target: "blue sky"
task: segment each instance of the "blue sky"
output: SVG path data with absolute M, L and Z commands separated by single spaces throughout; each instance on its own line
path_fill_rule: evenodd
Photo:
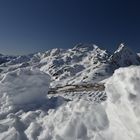
M 140 52 L 139 41 L 140 43 L 140 2 L 137 0 L 1 0 L 0 3 L 0 53 L 11 54 L 25 54 L 48 50 L 49 49 L 58 47 L 59 48 L 69 48 L 73 47 L 76 43 L 93 43 L 97 45 L 112 51 L 116 49 L 120 42 L 124 42 L 131 48 L 135 51 Z

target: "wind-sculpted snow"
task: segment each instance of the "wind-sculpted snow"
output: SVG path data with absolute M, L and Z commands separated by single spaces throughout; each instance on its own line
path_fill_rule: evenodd
M 14 71 L 10 72 L 7 73 L 2 75 L 2 79 L 0 82 L 0 114 L 8 112 L 14 109 L 14 107 L 18 107 L 23 105 L 32 104 L 35 102 L 40 102 L 40 101 L 45 99 L 49 88 L 50 81 L 50 77 L 46 74 L 38 70 L 34 70 L 27 68 L 23 69 L 18 69 Z
M 112 138 L 110 139 L 117 140 L 122 140 L 126 139 L 129 140 L 139 140 L 140 138 L 140 66 L 132 66 L 130 67 L 117 69 L 114 74 L 107 83 L 106 86 L 106 91 L 108 96 L 107 105 L 106 112 L 107 110 L 108 117 L 110 121 L 110 133 L 112 134 Z
M 47 81 L 49 86 L 48 75 L 41 72 L 28 69 L 22 69 L 11 72 L 3 76 L 0 84 L 1 90 L 1 96 L 3 96 L 1 99 L 1 111 L 7 111 L 7 116 L 0 118 L 0 139 L 3 140 L 66 140 L 122 140 L 126 139 L 129 140 L 139 140 L 140 136 L 140 101 L 139 103 L 140 97 L 140 86 L 140 66 L 132 66 L 134 67 L 122 68 L 116 70 L 113 76 L 107 81 L 105 90 L 108 97 L 106 101 L 99 103 L 93 100 L 88 100 L 81 96 L 80 99 L 72 98 L 70 102 L 61 97 L 54 97 L 54 99 L 48 99 L 44 102 L 42 98 L 45 98 L 46 94 L 48 90 Z M 18 106 L 22 106 L 27 108 L 30 104 L 34 103 L 35 100 L 37 104 L 40 100 L 40 107 L 33 110 L 24 110 L 24 108 L 18 108 L 15 112 L 9 111 L 10 107 Z M 3 92 L 8 94 L 2 94 Z
M 43 130 L 42 132 L 38 134 L 37 139 L 40 140 L 92 140 L 97 138 L 100 139 L 102 138 L 99 133 L 107 129 L 109 125 L 108 119 L 104 109 L 100 104 L 97 104 L 93 102 L 89 102 L 84 100 L 79 100 L 81 101 L 76 101 L 70 102 L 66 105 L 61 107 L 56 111 L 53 111 L 49 112 L 49 115 L 39 119 L 39 120 L 40 121 L 31 123 L 27 130 L 25 132 L 30 140 L 36 139 L 36 132 Z

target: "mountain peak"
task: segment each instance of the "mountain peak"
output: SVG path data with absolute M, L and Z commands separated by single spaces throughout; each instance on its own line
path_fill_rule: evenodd
M 118 48 L 111 57 L 110 59 L 112 64 L 113 63 L 118 66 L 121 67 L 123 67 L 133 65 L 138 65 L 140 64 L 140 60 L 139 56 L 125 45 L 123 44 L 125 43 L 121 43 Z
M 94 49 L 95 47 L 95 45 L 86 43 L 80 43 L 76 45 L 75 45 L 73 49 L 77 50 L 84 49 L 85 51 L 85 49 L 90 51 Z M 97 49 L 97 46 L 96 47 Z
M 121 43 L 118 48 L 117 50 L 119 50 L 119 51 L 125 48 L 126 46 L 125 47 L 124 43 Z
M 127 50 L 128 51 L 132 51 L 123 43 L 121 43 L 118 48 L 114 53 L 122 52 Z

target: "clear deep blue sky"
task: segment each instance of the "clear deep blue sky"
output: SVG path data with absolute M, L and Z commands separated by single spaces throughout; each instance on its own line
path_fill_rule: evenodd
M 69 48 L 73 47 L 76 43 L 92 43 L 96 44 L 101 47 L 105 48 L 109 50 L 114 50 L 120 42 L 124 42 L 131 48 L 135 51 L 140 52 L 140 0 L 0 0 L 0 53 L 11 54 L 26 54 L 35 52 L 40 51 L 44 51 L 49 49 L 58 47 L 61 48 Z

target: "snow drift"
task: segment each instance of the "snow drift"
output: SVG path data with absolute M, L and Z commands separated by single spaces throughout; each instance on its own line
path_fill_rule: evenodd
M 110 78 L 106 85 L 106 90 L 108 97 L 107 106 L 106 110 L 110 123 L 110 128 L 109 132 L 110 132 L 112 136 L 111 139 L 116 140 L 125 140 L 123 139 L 132 140 L 139 140 L 140 136 L 140 89 L 140 66 L 130 66 L 132 67 L 122 68 L 121 68 L 115 71 L 114 75 Z
M 106 92 L 108 97 L 107 101 L 100 104 L 92 101 L 92 102 L 84 100 L 77 101 L 73 101 L 61 107 L 55 111 L 50 111 L 49 115 L 44 117 L 43 119 L 40 119 L 39 124 L 43 124 L 43 130 L 38 137 L 38 139 L 59 140 L 119 140 L 125 140 L 123 139 L 132 140 L 139 140 L 140 136 L 140 101 L 140 71 L 140 66 L 130 66 L 132 67 L 122 68 L 116 70 L 112 77 L 107 81 L 106 86 Z M 36 133 L 32 123 L 26 131 L 27 136 L 29 139 L 33 139 L 32 133 Z
M 45 99 L 48 91 L 50 81 L 50 77 L 46 74 L 38 70 L 28 69 L 30 68 L 26 68 L 22 69 L 18 69 L 14 71 L 10 72 L 7 73 L 2 75 L 2 79 L 0 82 L 0 113 L 13 109 L 13 106 L 25 105 L 26 104 L 31 104 L 36 101 L 37 102 L 41 101 L 41 100 Z
M 101 139 L 103 137 L 98 134 L 101 132 L 107 129 L 109 124 L 107 116 L 103 107 L 99 104 L 94 102 L 92 103 L 88 101 L 84 100 L 76 101 L 77 100 L 70 102 L 66 105 L 61 106 L 57 111 L 50 111 L 48 115 L 43 118 L 37 119 L 40 121 L 31 123 L 25 133 L 26 133 L 27 137 L 31 140 L 35 139 L 34 135 L 36 133 L 36 129 L 42 127 L 43 131 L 37 137 L 38 140 L 92 140 L 97 137 Z M 42 126 L 39 125 L 42 124 Z
M 42 53 L 38 53 L 30 56 L 12 57 L 0 55 L 0 58 L 3 58 L 0 70 L 0 140 L 139 140 L 140 138 L 140 84 L 140 66 L 134 66 L 128 67 L 130 65 L 140 65 L 139 56 L 122 44 L 120 46 L 112 55 L 105 50 L 103 50 L 94 45 L 83 45 L 76 45 L 73 49 L 64 50 L 60 49 L 55 49 Z M 105 90 L 100 91 L 90 91 L 83 89 L 77 92 L 73 91 L 64 93 L 61 90 L 56 94 L 47 95 L 50 83 L 54 89 L 63 85 L 74 85 L 78 84 L 79 86 L 96 82 L 106 83 Z M 112 77 L 110 77 L 116 68 L 120 68 L 118 67 L 127 67 L 116 70 Z M 53 80 L 50 81 L 49 74 Z M 104 100 L 99 100 L 103 97 Z M 46 96 L 48 97 L 46 101 Z

